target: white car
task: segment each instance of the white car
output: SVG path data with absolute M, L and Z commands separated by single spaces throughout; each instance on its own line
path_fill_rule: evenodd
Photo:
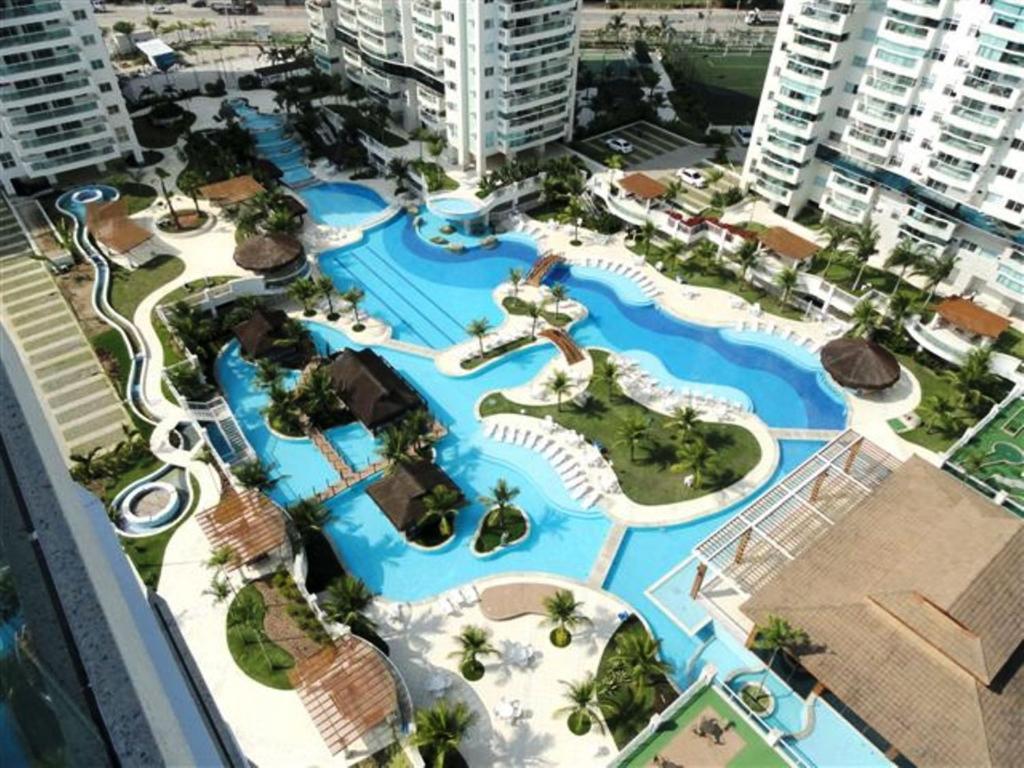
M 750 126 L 738 126 L 733 129 L 733 136 L 740 145 L 744 146 L 748 146 L 752 137 L 752 131 Z
M 172 10 L 168 6 L 164 5 L 157 5 L 152 8 L 152 13 L 158 15 L 167 15 L 172 14 Z
M 604 142 L 609 148 L 618 153 L 623 155 L 632 153 L 634 149 L 633 145 L 629 142 L 623 139 L 616 137 L 606 138 Z
M 706 180 L 699 170 L 694 169 L 682 168 L 675 173 L 679 178 L 686 183 L 695 187 L 701 189 L 707 186 Z

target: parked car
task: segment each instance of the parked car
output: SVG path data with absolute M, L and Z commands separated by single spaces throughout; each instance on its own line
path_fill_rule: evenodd
M 620 154 L 629 154 L 633 152 L 634 148 L 632 144 L 624 139 L 616 137 L 605 138 L 604 143 L 611 149 Z
M 695 169 L 685 168 L 681 168 L 675 174 L 684 182 L 697 188 L 701 189 L 707 186 L 707 182 L 702 173 Z
M 160 4 L 153 7 L 151 12 L 155 15 L 167 15 L 172 13 L 171 9 L 168 6 Z
M 736 141 L 742 146 L 749 146 L 752 136 L 752 130 L 750 126 L 738 126 L 733 128 L 733 135 Z

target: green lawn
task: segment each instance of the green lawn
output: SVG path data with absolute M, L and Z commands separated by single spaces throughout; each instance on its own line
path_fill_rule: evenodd
M 998 478 L 1006 478 L 1016 482 L 1021 481 L 1021 472 L 1024 467 L 1024 399 L 1017 399 L 1011 403 L 952 457 L 953 462 L 962 466 L 972 475 L 986 482 L 992 487 L 1005 490 L 1018 501 L 1024 503 L 1024 489 L 1000 482 Z
M 479 353 L 461 362 L 462 369 L 471 370 L 480 366 L 486 362 L 533 343 L 535 339 L 525 336 L 484 352 L 483 357 Z
M 144 265 L 130 271 L 115 265 L 111 265 L 112 277 L 110 298 L 112 306 L 123 316 L 131 320 L 139 304 L 148 295 L 180 275 L 184 271 L 185 265 L 181 259 L 170 255 L 162 254 L 154 257 Z
M 784 768 L 786 764 L 751 726 L 713 689 L 708 686 L 683 707 L 668 721 L 662 724 L 656 733 L 635 752 L 627 757 L 622 764 L 630 768 L 645 768 L 678 736 L 685 733 L 705 709 L 711 708 L 721 720 L 731 725 L 729 730 L 742 739 L 745 745 L 726 765 L 730 768 Z
M 181 300 L 200 292 L 206 288 L 212 288 L 239 278 L 237 276 L 223 275 L 199 279 L 187 283 L 169 292 L 160 302 L 161 305 L 168 307 Z
M 604 446 L 624 493 L 636 503 L 652 505 L 691 500 L 721 489 L 737 481 L 753 469 L 761 458 L 760 448 L 754 436 L 745 428 L 728 424 L 700 424 L 697 430 L 715 453 L 715 467 L 706 471 L 702 488 L 686 488 L 680 475 L 669 471 L 669 467 L 676 462 L 681 439 L 668 425 L 669 419 L 624 396 L 614 394 L 609 398 L 606 386 L 592 381 L 588 388 L 590 399 L 583 408 L 570 403 L 546 406 L 524 406 L 509 400 L 500 394 L 489 395 L 480 406 L 482 416 L 500 413 L 521 413 L 538 418 L 550 415 L 559 424 L 582 433 L 590 442 L 599 442 Z M 639 416 L 649 422 L 648 435 L 636 449 L 632 459 L 629 447 L 619 441 L 617 434 L 620 423 L 632 416 Z M 591 350 L 596 367 L 608 357 L 604 351 Z
M 502 302 L 504 308 L 512 315 L 528 315 L 527 303 L 518 297 L 508 296 Z M 560 312 L 556 315 L 553 311 L 545 310 L 541 311 L 541 316 L 549 323 L 555 326 L 562 327 L 566 325 L 571 321 L 571 317 L 564 313 Z
M 994 350 L 1013 355 L 1024 360 L 1024 334 L 1014 328 L 1010 328 L 1000 336 L 994 345 Z
M 120 199 L 124 201 L 126 213 L 130 215 L 146 209 L 154 202 L 158 194 L 156 189 L 148 185 L 133 181 L 126 173 L 118 172 L 113 172 L 104 177 L 100 182 L 117 188 L 120 194 Z
M 119 397 L 124 398 L 131 364 L 131 357 L 118 330 L 114 328 L 108 328 L 90 337 L 89 341 L 100 358 L 106 357 L 114 362 L 116 366 L 116 376 L 113 377 L 115 389 Z
M 237 593 L 229 606 L 226 627 L 229 650 L 237 665 L 251 678 L 270 687 L 288 691 L 293 687 L 287 672 L 296 664 L 292 655 L 268 639 L 263 631 L 263 623 L 266 612 L 266 605 L 263 597 L 255 585 L 249 584 Z
M 135 538 L 121 537 L 122 547 L 135 566 L 144 583 L 151 589 L 157 590 L 161 572 L 165 550 L 171 538 L 178 528 L 195 510 L 199 502 L 200 488 L 197 480 L 190 474 L 189 483 L 192 497 L 189 507 L 177 524 L 167 530 L 151 536 Z
M 516 507 L 511 507 L 503 513 L 500 523 L 491 519 L 492 515 L 488 514 L 474 543 L 474 550 L 479 553 L 491 552 L 501 544 L 503 530 L 506 537 L 505 547 L 512 546 L 527 534 L 527 522 L 524 513 Z

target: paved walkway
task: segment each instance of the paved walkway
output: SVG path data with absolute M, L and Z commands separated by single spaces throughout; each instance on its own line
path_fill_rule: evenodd
M 32 248 L 5 200 L 0 199 L 0 318 L 8 327 L 41 399 L 46 405 L 45 411 L 66 455 L 87 452 L 95 448 L 110 448 L 125 438 L 124 428 L 132 425 L 127 411 L 63 296 L 56 285 L 45 260 L 35 258 Z

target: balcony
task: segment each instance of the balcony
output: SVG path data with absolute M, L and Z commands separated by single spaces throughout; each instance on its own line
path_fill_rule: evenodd
M 57 83 L 53 83 L 24 89 L 6 88 L 0 91 L 0 100 L 7 104 L 11 104 L 40 99 L 46 100 L 60 94 L 71 95 L 71 92 L 92 88 L 91 80 L 87 78 L 73 78 Z
M 31 112 L 20 112 L 16 114 L 7 113 L 6 117 L 7 123 L 13 127 L 30 126 L 41 126 L 50 122 L 63 120 L 69 117 L 96 112 L 99 108 L 98 102 L 94 100 L 61 108 Z
M 916 230 L 932 238 L 938 243 L 942 245 L 948 244 L 952 240 L 956 227 L 956 223 L 937 215 L 928 213 L 927 209 L 911 204 L 904 213 L 904 220 Z
M 109 127 L 105 121 L 60 132 L 56 132 L 33 138 L 18 139 L 18 145 L 22 150 L 37 149 L 41 148 L 45 151 L 56 148 L 69 142 L 74 142 L 83 138 L 91 138 L 103 134 L 109 134 Z M 31 154 L 23 151 L 23 155 Z
M 94 164 L 113 158 L 119 154 L 116 142 L 110 142 L 79 151 L 65 154 L 55 158 L 51 158 L 29 163 L 30 170 L 35 174 L 60 172 L 87 165 Z
M 856 100 L 852 113 L 854 118 L 863 123 L 877 128 L 881 130 L 895 130 L 902 123 L 904 115 L 903 111 L 885 109 L 876 104 L 868 103 L 868 97 L 863 97 Z
M 769 154 L 764 152 L 758 161 L 758 168 L 770 177 L 775 180 L 792 184 L 797 183 L 801 169 L 783 162 L 768 155 Z
M 7 2 L 0 15 L 0 27 L 11 26 L 28 22 L 34 23 L 46 20 L 37 17 L 46 16 L 52 16 L 57 17 L 62 15 L 61 3 L 56 1 L 36 2 L 22 5 L 12 6 Z
M 896 79 L 883 77 L 876 75 L 870 75 L 861 81 L 859 91 L 874 98 L 896 104 L 906 108 L 912 101 L 916 83 L 913 79 L 900 77 Z
M 937 148 L 953 156 L 974 163 L 983 164 L 987 162 L 992 150 L 992 145 L 953 134 L 945 130 L 938 135 Z
M 823 0 L 804 3 L 801 7 L 796 21 L 802 26 L 807 25 L 819 30 L 838 35 L 846 31 L 846 27 L 850 19 L 852 6 Z
M 766 148 L 771 148 L 771 151 L 787 159 L 795 162 L 801 164 L 805 163 L 813 154 L 813 142 L 809 144 L 805 144 L 788 140 L 778 135 L 775 131 L 767 134 L 764 140 L 764 144 Z
M 928 175 L 960 190 L 965 194 L 970 192 L 976 184 L 978 177 L 978 170 L 962 167 L 937 159 L 931 159 L 928 164 Z
M 822 211 L 829 215 L 851 224 L 858 225 L 865 221 L 871 210 L 870 206 L 855 201 L 830 191 L 821 198 L 819 205 Z
M 16 75 L 29 73 L 34 76 L 43 76 L 50 74 L 49 69 L 62 72 L 72 66 L 81 62 L 81 57 L 76 51 L 62 55 L 45 57 L 7 65 L 0 64 L 0 76 L 10 77 Z
M 501 52 L 501 62 L 503 67 L 508 69 L 527 66 L 559 58 L 567 58 L 571 56 L 574 50 L 574 40 L 568 40 L 557 44 L 536 46 L 518 50 Z
M 503 91 L 511 91 L 563 78 L 570 70 L 570 66 L 567 62 L 553 67 L 537 69 L 503 76 L 499 82 Z
M 499 131 L 503 134 L 508 135 L 518 132 L 527 131 L 556 121 L 563 128 L 568 119 L 568 104 L 563 104 L 541 111 L 530 110 L 527 114 L 511 115 L 499 113 L 497 124 Z
M 527 107 L 539 107 L 568 98 L 568 91 L 567 84 L 563 83 L 556 87 L 540 89 L 532 93 L 515 96 L 502 94 L 499 99 L 499 111 L 506 112 Z
M 775 182 L 771 179 L 764 176 L 759 169 L 753 183 L 753 189 L 764 197 L 777 203 L 782 204 L 787 206 L 791 203 L 793 195 L 793 190 Z
M 563 124 L 540 132 L 509 136 L 499 136 L 499 146 L 505 151 L 521 151 L 535 146 L 562 138 L 565 134 L 566 128 Z
M 21 49 L 30 49 L 44 43 L 60 40 L 66 40 L 72 36 L 72 28 L 63 26 L 56 29 L 27 34 L 19 34 L 0 37 L 0 52 L 4 50 L 5 54 L 14 53 Z
M 575 11 L 577 4 L 576 0 L 500 0 L 499 7 L 500 18 L 504 21 L 512 21 L 550 13 L 559 13 Z
M 575 15 L 566 14 L 545 22 L 528 24 L 514 27 L 503 27 L 499 29 L 498 38 L 500 44 L 507 47 L 538 41 L 561 35 L 573 35 Z
M 962 104 L 957 104 L 951 109 L 946 118 L 948 123 L 963 130 L 990 138 L 997 139 L 1001 137 L 1006 124 L 1006 115 L 973 109 Z
M 413 3 L 411 7 L 413 19 L 429 26 L 440 26 L 441 22 L 441 17 L 440 13 L 441 7 L 441 2 L 423 2 L 419 0 Z
M 926 49 L 930 48 L 935 38 L 936 28 L 931 28 L 886 17 L 878 31 L 878 36 L 904 46 Z
M 808 85 L 819 88 L 823 87 L 828 77 L 829 71 L 822 68 L 810 66 L 790 58 L 787 61 L 785 66 L 786 76 L 794 79 L 801 84 Z
M 1020 87 L 1013 87 L 992 82 L 972 74 L 967 74 L 959 90 L 962 96 L 1010 111 L 1016 107 L 1021 91 Z
M 885 162 L 890 154 L 896 137 L 886 138 L 873 133 L 865 127 L 860 127 L 856 125 L 848 125 L 842 136 L 843 143 L 859 149 L 867 154 L 878 158 L 874 162 Z
M 886 9 L 909 15 L 924 17 L 929 19 L 941 21 L 947 14 L 949 4 L 948 0 L 888 0 Z
M 804 34 L 798 33 L 796 37 L 787 44 L 787 51 L 793 54 L 798 54 L 807 58 L 820 61 L 824 64 L 832 64 L 835 60 L 837 47 L 825 41 L 819 40 Z
M 771 117 L 771 121 L 779 129 L 803 139 L 811 139 L 815 138 L 816 132 L 816 122 L 794 117 L 783 112 L 776 110 Z

